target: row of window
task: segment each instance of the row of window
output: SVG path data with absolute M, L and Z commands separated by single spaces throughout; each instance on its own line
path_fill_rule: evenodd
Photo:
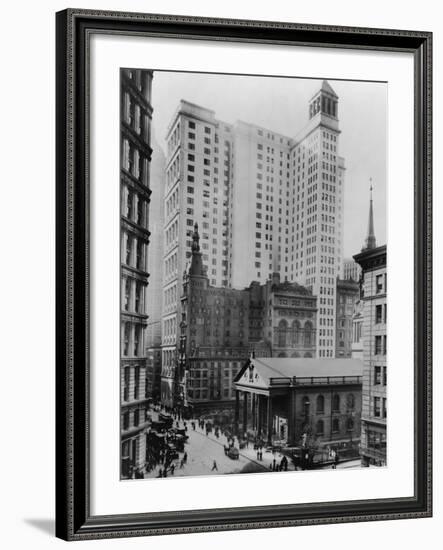
M 137 280 L 127 277 L 124 284 L 123 307 L 124 311 L 133 311 L 137 313 L 144 313 L 144 285 L 141 281 Z
M 124 139 L 123 141 L 122 166 L 133 177 L 142 183 L 143 185 L 148 186 L 148 174 L 149 172 L 147 163 L 147 159 L 134 144 L 130 144 L 128 140 Z
M 132 221 L 141 226 L 146 226 L 145 219 L 145 214 L 146 202 L 139 195 L 124 187 L 125 198 L 124 209 L 123 211 L 126 218 Z
M 140 238 L 133 235 L 124 233 L 124 241 L 123 260 L 125 264 L 129 267 L 133 267 L 139 270 L 145 270 L 144 260 L 145 250 L 146 246 L 144 241 Z
M 322 395 L 318 395 L 315 401 L 315 414 L 325 414 L 325 397 Z M 334 394 L 332 398 L 331 405 L 331 413 L 339 413 L 341 409 L 342 400 L 339 394 Z M 303 405 L 303 414 L 308 418 L 311 414 L 311 400 L 309 396 L 304 396 L 302 401 Z M 345 406 L 347 411 L 355 409 L 355 405 L 356 401 L 353 393 L 349 393 L 346 395 Z
M 316 422 L 315 429 L 315 434 L 318 436 L 324 436 L 324 430 L 325 426 L 324 421 L 321 419 Z M 341 428 L 341 424 L 340 419 L 336 418 L 332 418 L 331 429 L 332 433 L 339 433 Z M 355 427 L 355 423 L 354 418 L 350 417 L 346 419 L 346 431 L 353 431 Z
M 128 366 L 124 367 L 123 386 L 123 401 L 128 401 L 134 399 L 134 400 L 141 399 L 146 396 L 145 392 L 146 392 L 144 381 L 141 375 L 144 371 L 140 366 L 135 366 L 133 367 Z
M 132 427 L 138 427 L 141 422 L 146 422 L 148 419 L 148 411 L 143 408 L 139 409 L 135 409 L 132 413 Z M 129 411 L 125 411 L 122 416 L 122 430 L 128 430 L 131 426 L 130 421 L 131 417 L 131 413 Z
M 143 327 L 139 325 L 135 325 L 129 322 L 125 322 L 123 332 L 124 333 L 123 340 L 123 344 L 122 348 L 123 356 L 132 356 L 137 357 L 142 355 L 143 349 L 142 343 L 143 337 Z

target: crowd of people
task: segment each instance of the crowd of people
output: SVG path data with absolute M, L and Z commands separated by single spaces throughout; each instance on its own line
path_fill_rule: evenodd
M 273 472 L 289 471 L 289 458 L 282 453 L 277 453 L 276 448 L 267 447 L 263 438 L 251 433 L 238 434 L 232 425 L 219 423 L 204 417 L 185 418 L 179 410 L 169 409 L 159 405 L 153 405 L 151 408 L 154 413 L 158 413 L 159 425 L 166 417 L 167 421 L 161 428 L 157 429 L 152 444 L 147 444 L 145 468 L 133 470 L 131 478 L 142 478 L 146 476 L 162 478 L 172 476 L 179 470 L 185 469 L 189 459 L 188 455 L 189 449 L 185 449 L 190 430 L 199 432 L 208 437 L 210 436 L 218 440 L 222 439 L 221 443 L 224 449 L 224 454 L 232 458 L 239 458 L 239 450 L 253 448 L 254 454 L 250 451 L 245 454 L 252 461 L 264 462 L 263 466 Z M 304 457 L 302 451 L 298 466 L 302 469 L 309 467 L 310 460 L 309 456 Z M 332 463 L 332 467 L 336 468 L 338 461 L 338 454 L 331 449 L 329 458 Z M 208 462 L 208 470 L 219 472 L 219 467 L 216 458 L 211 458 L 212 468 Z M 265 460 L 262 454 L 266 453 Z M 157 422 L 153 421 L 153 426 Z

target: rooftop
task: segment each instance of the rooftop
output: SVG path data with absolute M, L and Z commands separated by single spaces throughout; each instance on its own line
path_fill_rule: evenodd
M 239 381 L 244 371 L 251 365 L 262 381 L 267 385 L 271 384 L 271 379 L 301 377 L 299 378 L 320 377 L 353 377 L 362 376 L 363 372 L 363 364 L 361 360 L 357 359 L 342 359 L 338 358 L 330 359 L 302 358 L 273 358 L 251 358 L 249 363 L 243 367 L 237 376 L 235 381 Z

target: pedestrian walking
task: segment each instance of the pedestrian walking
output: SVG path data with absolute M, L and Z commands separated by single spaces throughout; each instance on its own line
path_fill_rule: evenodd
M 215 471 L 214 470 L 218 471 L 218 469 L 216 461 L 214 459 L 213 464 L 211 471 Z
M 188 457 L 186 452 L 185 451 L 183 458 L 184 463 L 188 462 L 187 461 L 187 457 Z

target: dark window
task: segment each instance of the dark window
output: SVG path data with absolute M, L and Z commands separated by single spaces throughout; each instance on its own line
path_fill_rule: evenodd
M 316 424 L 316 435 L 320 436 L 324 434 L 324 424 L 323 420 L 318 420 Z
M 340 410 L 340 397 L 338 394 L 334 394 L 332 401 L 332 411 L 335 412 L 339 412 Z
M 374 385 L 378 385 L 381 384 L 381 367 L 379 366 L 375 366 L 374 369 Z
M 139 425 L 140 413 L 139 409 L 135 409 L 133 415 L 133 422 L 134 426 L 138 426 Z
M 376 293 L 378 294 L 383 292 L 383 275 L 377 275 L 376 278 Z
M 324 413 L 324 397 L 323 395 L 319 395 L 317 398 L 316 409 L 318 414 L 319 413 Z
M 382 352 L 382 336 L 378 335 L 376 336 L 375 337 L 375 355 L 380 355 Z
M 129 399 L 129 392 L 130 372 L 130 367 L 125 367 L 124 370 L 124 393 L 123 400 L 126 401 Z
M 354 409 L 355 407 L 355 398 L 354 394 L 351 393 L 347 395 L 347 408 L 350 409 Z
M 310 402 L 309 397 L 305 396 L 303 398 L 303 414 L 307 417 L 309 416 L 310 412 Z
M 334 418 L 332 422 L 332 432 L 335 433 L 339 432 L 340 427 L 339 420 L 338 418 Z
M 381 415 L 381 401 L 380 397 L 374 397 L 373 400 L 373 409 L 374 417 L 380 417 Z
M 383 306 L 381 305 L 376 305 L 376 316 L 375 314 L 376 319 L 375 320 L 376 324 L 382 323 L 383 315 Z
M 128 355 L 129 349 L 130 328 L 130 327 L 129 323 L 125 323 L 124 330 L 124 340 L 123 353 L 124 355 Z
M 138 366 L 135 367 L 134 376 L 134 399 L 137 399 L 139 395 L 140 375 L 140 367 Z

